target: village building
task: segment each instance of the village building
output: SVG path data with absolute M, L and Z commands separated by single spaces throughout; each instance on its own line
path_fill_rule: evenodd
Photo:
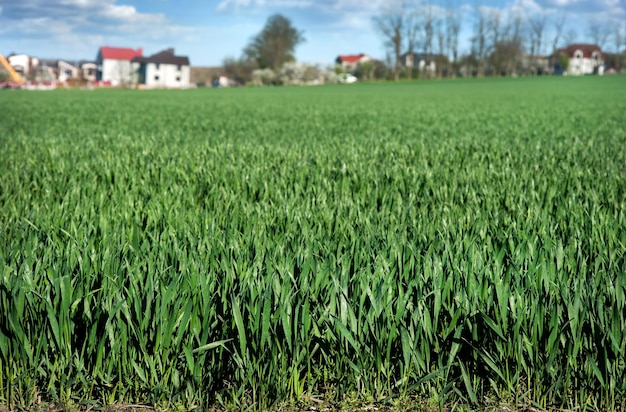
M 422 73 L 426 73 L 433 76 L 436 72 L 437 67 L 436 63 L 438 60 L 442 60 L 442 56 L 433 54 L 419 53 L 410 51 L 401 55 L 400 62 L 402 67 L 410 70 L 417 69 Z
M 96 63 L 92 61 L 80 61 L 79 63 L 80 71 L 80 75 L 82 79 L 91 82 L 97 81 L 97 67 L 98 67 Z
M 604 71 L 604 65 L 603 54 L 599 46 L 592 44 L 572 44 L 564 48 L 558 50 L 557 53 L 566 55 L 570 61 L 566 70 L 566 74 L 571 75 L 576 75 L 597 74 L 602 75 Z
M 104 82 L 109 82 L 113 86 L 126 86 L 135 83 L 136 79 L 133 67 L 131 61 L 138 57 L 142 57 L 143 53 L 142 49 L 123 48 L 103 46 L 99 49 L 96 60 L 97 69 L 96 80 Z
M 347 55 L 340 55 L 336 58 L 335 62 L 337 65 L 342 67 L 344 71 L 349 72 L 355 69 L 358 65 L 363 63 L 372 61 L 372 58 L 366 54 L 360 53 L 361 54 Z
M 137 78 L 138 84 L 144 85 L 148 88 L 187 88 L 190 84 L 190 64 L 188 56 L 175 56 L 173 48 L 169 48 L 160 52 L 148 57 L 137 57 L 132 60 L 134 68 L 137 73 Z

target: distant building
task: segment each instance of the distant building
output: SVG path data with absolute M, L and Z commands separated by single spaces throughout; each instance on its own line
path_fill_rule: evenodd
M 87 81 L 93 82 L 97 80 L 97 67 L 98 67 L 96 63 L 92 61 L 79 61 L 80 72 L 81 78 Z
M 24 78 L 28 77 L 29 74 L 32 73 L 39 64 L 39 60 L 26 54 L 12 54 L 8 56 L 7 60 L 14 70 L 18 73 Z
M 78 79 L 80 76 L 80 68 L 68 62 L 61 60 L 57 61 L 57 77 L 60 82 L 66 82 L 72 79 Z
M 360 53 L 361 54 L 349 55 L 340 55 L 335 59 L 336 64 L 342 66 L 345 71 L 350 71 L 357 67 L 360 64 L 367 62 L 372 61 L 372 58 L 366 54 Z
M 97 69 L 96 80 L 106 82 L 110 82 L 112 86 L 125 85 L 130 85 L 136 81 L 133 68 L 131 61 L 135 58 L 142 57 L 143 53 L 141 48 L 137 49 L 112 47 L 104 46 L 99 49 L 96 60 Z
M 592 44 L 572 44 L 557 51 L 558 54 L 563 53 L 569 58 L 569 62 L 566 73 L 570 75 L 603 74 L 604 64 L 603 54 L 599 46 Z
M 521 65 L 524 71 L 525 72 L 529 72 L 541 75 L 542 74 L 547 74 L 552 72 L 552 68 L 550 67 L 550 63 L 551 59 L 550 56 L 538 55 L 524 54 L 521 59 Z
M 39 59 L 38 64 L 34 69 L 30 76 L 32 80 L 36 82 L 40 82 L 49 83 L 56 82 L 58 75 L 58 69 L 57 60 L 49 59 Z
M 132 60 L 137 76 L 138 83 L 144 85 L 149 88 L 187 88 L 190 84 L 190 65 L 188 56 L 176 56 L 172 47 L 148 57 L 136 57 Z
M 436 62 L 444 57 L 439 55 L 434 54 L 430 54 L 411 52 L 407 52 L 403 54 L 402 53 L 400 61 L 402 67 L 412 70 L 413 69 L 417 69 L 421 72 L 430 73 L 428 74 L 434 75 L 436 72 Z

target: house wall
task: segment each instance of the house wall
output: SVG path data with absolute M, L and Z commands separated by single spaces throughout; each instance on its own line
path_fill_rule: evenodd
M 30 56 L 23 54 L 19 54 L 17 55 L 9 56 L 8 59 L 10 65 L 19 73 L 24 74 L 28 74 L 30 67 Z
M 573 75 L 577 75 L 594 74 L 596 67 L 599 74 L 602 74 L 603 70 L 603 61 L 600 59 L 597 60 L 593 58 L 577 57 L 575 52 L 574 56 L 570 56 L 568 68 L 568 74 Z
M 189 87 L 190 71 L 190 66 L 180 66 L 168 64 L 158 64 L 158 68 L 156 63 L 147 63 L 145 70 L 145 82 L 146 86 L 151 87 L 176 88 L 184 88 Z
M 79 77 L 79 69 L 76 67 L 66 62 L 60 61 L 58 63 L 58 81 L 64 82 L 71 79 L 75 79 Z
M 429 62 L 431 63 L 425 63 L 427 62 L 423 59 L 419 61 L 419 65 L 418 66 L 420 71 L 424 72 L 425 71 L 430 72 L 428 73 L 434 74 L 436 71 L 436 65 L 434 61 Z
M 132 84 L 135 81 L 134 76 L 134 72 L 130 61 L 109 59 L 104 59 L 102 63 L 102 68 L 97 80 L 110 81 L 113 86 Z
M 408 52 L 404 57 L 403 64 L 404 62 L 404 67 L 411 69 L 417 67 L 420 71 L 424 72 L 425 71 L 434 74 L 436 71 L 436 64 L 434 60 L 428 62 L 422 58 L 419 58 L 420 55 L 415 55 Z
M 83 79 L 90 81 L 96 81 L 97 65 L 94 63 L 84 63 L 81 67 L 82 75 Z

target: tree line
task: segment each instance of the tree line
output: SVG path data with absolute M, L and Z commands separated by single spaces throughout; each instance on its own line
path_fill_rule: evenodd
M 573 43 L 578 39 L 578 33 L 572 29 L 564 32 L 568 15 L 562 14 L 553 16 L 541 13 L 527 14 L 520 10 L 506 14 L 499 9 L 484 7 L 476 4 L 473 10 L 470 44 L 469 50 L 465 54 L 460 54 L 459 37 L 462 26 L 462 13 L 455 0 L 446 0 L 443 6 L 418 0 L 390 0 L 384 5 L 379 14 L 373 18 L 374 26 L 384 42 L 391 79 L 398 79 L 402 77 L 410 78 L 416 75 L 423 77 L 487 76 L 537 75 L 558 65 L 567 67 L 567 56 L 558 55 L 559 47 Z M 608 46 L 616 52 L 612 55 L 607 54 L 609 64 L 619 71 L 623 68 L 621 50 L 626 42 L 624 23 L 589 20 L 584 42 L 596 44 L 604 51 Z M 407 52 L 419 53 L 420 57 L 434 61 L 436 71 L 421 71 L 408 67 L 404 60 Z
M 555 66 L 567 67 L 569 57 L 558 53 L 559 47 L 576 42 L 579 33 L 572 29 L 565 31 L 567 15 L 525 14 L 520 10 L 506 14 L 500 10 L 476 5 L 472 13 L 470 47 L 462 54 L 460 48 L 460 35 L 463 23 L 461 10 L 454 0 L 446 0 L 443 6 L 416 0 L 389 0 L 371 20 L 385 47 L 387 57 L 350 67 L 350 73 L 363 80 L 382 79 L 464 77 L 535 75 L 550 73 Z M 341 79 L 343 67 L 325 68 L 295 62 L 295 49 L 306 40 L 303 31 L 297 29 L 287 17 L 276 14 L 269 17 L 263 29 L 251 39 L 239 58 L 229 57 L 223 63 L 225 74 L 239 83 L 279 84 L 316 81 L 333 82 Z M 616 53 L 605 53 L 605 62 L 620 72 L 624 66 L 622 48 L 626 43 L 626 34 L 623 22 L 612 23 L 595 20 L 589 20 L 585 40 L 604 49 L 608 47 Z M 414 61 L 428 62 L 432 66 L 422 67 Z

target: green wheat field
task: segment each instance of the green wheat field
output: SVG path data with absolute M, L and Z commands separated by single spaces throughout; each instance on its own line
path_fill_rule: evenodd
M 34 408 L 43 405 L 85 410 L 118 405 L 138 405 L 164 409 L 283 409 L 381 407 L 450 410 L 497 408 L 504 410 L 624 410 L 626 402 L 626 76 L 465 80 L 279 88 L 202 89 L 183 91 L 114 90 L 33 92 L 0 90 L 0 409 Z

